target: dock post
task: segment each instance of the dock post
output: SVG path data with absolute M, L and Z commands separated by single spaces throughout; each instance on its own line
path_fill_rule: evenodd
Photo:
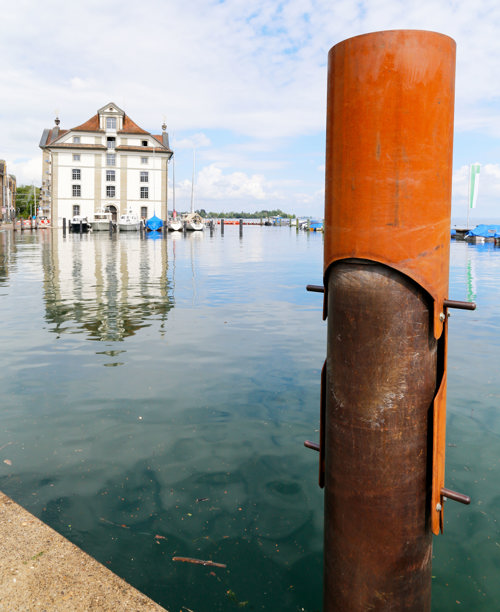
M 66 219 L 67 218 L 63 217 L 62 222 L 63 236 L 67 235 L 66 234 Z
M 394 30 L 357 36 L 335 45 L 329 52 L 327 111 L 324 272 L 324 316 L 328 318 L 326 363 L 322 374 L 320 444 L 305 443 L 320 452 L 320 486 L 324 486 L 324 612 L 382 610 L 430 611 L 431 595 L 432 532 L 442 531 L 444 474 L 447 312 L 452 168 L 455 41 L 434 31 Z
M 225 219 L 221 218 L 221 235 L 224 235 L 224 220 Z
M 80 234 L 84 233 L 83 232 L 83 224 L 82 220 L 80 220 L 79 231 Z
M 239 234 L 241 238 L 243 234 L 243 221 L 241 218 L 239 221 Z

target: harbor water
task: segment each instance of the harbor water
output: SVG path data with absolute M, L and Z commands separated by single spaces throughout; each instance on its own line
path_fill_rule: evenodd
M 326 350 L 326 324 L 322 320 L 322 295 L 305 291 L 306 284 L 322 284 L 323 234 L 280 227 L 245 226 L 241 235 L 238 228 L 155 237 L 138 233 L 63 235 L 62 231 L 0 232 L 0 395 L 0 489 L 127 581 L 171 611 L 209 612 L 237 610 L 320 611 L 322 603 L 322 545 L 323 495 L 317 484 L 318 454 L 303 447 L 304 439 L 318 440 L 320 373 Z M 451 243 L 450 299 L 477 301 L 477 311 L 453 311 L 450 320 L 446 486 L 473 497 L 469 507 L 446 501 L 444 534 L 434 538 L 433 571 L 433 610 L 494 610 L 500 606 L 500 536 L 497 522 L 500 505 L 500 385 L 497 372 L 500 355 L 500 250 L 492 244 Z

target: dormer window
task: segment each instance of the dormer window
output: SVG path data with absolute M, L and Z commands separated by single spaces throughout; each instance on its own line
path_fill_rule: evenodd
M 74 136 L 73 139 L 73 143 L 76 144 L 80 144 L 81 141 L 80 136 Z
M 116 130 L 116 117 L 107 117 L 106 120 L 106 129 L 109 130 Z
M 142 142 L 142 146 L 148 146 L 148 142 L 147 140 L 143 140 Z

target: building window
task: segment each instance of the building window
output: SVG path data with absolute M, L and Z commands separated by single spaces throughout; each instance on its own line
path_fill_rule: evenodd
M 148 157 L 141 157 L 141 164 L 148 164 Z
M 72 180 L 81 180 L 81 170 L 79 169 L 72 169 Z
M 113 170 L 106 170 L 106 181 L 110 182 L 114 182 L 115 180 L 115 171 Z
M 73 143 L 76 144 L 80 144 L 81 141 L 80 136 L 74 136 L 73 139 Z
M 116 140 L 115 137 L 107 137 L 107 148 L 110 149 L 115 149 L 116 144 Z
M 148 171 L 141 171 L 140 174 L 140 182 L 148 182 L 149 178 L 149 174 Z
M 143 199 L 148 199 L 149 197 L 149 192 L 148 187 L 141 187 L 140 190 L 140 198 Z
M 141 209 L 141 217 L 142 219 L 146 219 L 147 217 L 147 208 L 146 206 L 142 206 Z
M 109 186 L 106 186 L 106 197 L 110 198 L 114 198 L 115 196 L 115 186 L 113 185 Z
M 142 146 L 148 146 L 148 142 L 147 140 L 143 140 L 142 142 Z
M 107 165 L 110 166 L 115 166 L 116 164 L 116 158 L 115 154 L 108 154 L 106 155 Z
M 114 117 L 107 117 L 106 120 L 106 129 L 115 130 L 116 128 L 116 118 Z
M 72 193 L 73 197 L 81 197 L 81 186 L 79 185 L 73 185 L 72 188 Z
M 80 157 L 81 158 L 80 154 L 73 154 L 73 161 L 80 161 Z
M 73 205 L 73 216 L 79 216 L 80 214 L 80 205 Z

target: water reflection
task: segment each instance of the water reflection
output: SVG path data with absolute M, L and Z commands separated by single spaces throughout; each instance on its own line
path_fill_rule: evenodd
M 58 334 L 67 333 L 85 333 L 89 340 L 118 341 L 135 334 L 139 329 L 149 326 L 152 318 L 162 321 L 160 329 L 164 331 L 168 313 L 174 305 L 172 288 L 168 275 L 168 261 L 166 241 L 141 237 L 137 234 L 109 235 L 105 233 L 79 235 L 75 234 L 63 235 L 53 232 L 50 239 L 42 241 L 42 254 L 46 319 L 50 325 L 50 330 Z

